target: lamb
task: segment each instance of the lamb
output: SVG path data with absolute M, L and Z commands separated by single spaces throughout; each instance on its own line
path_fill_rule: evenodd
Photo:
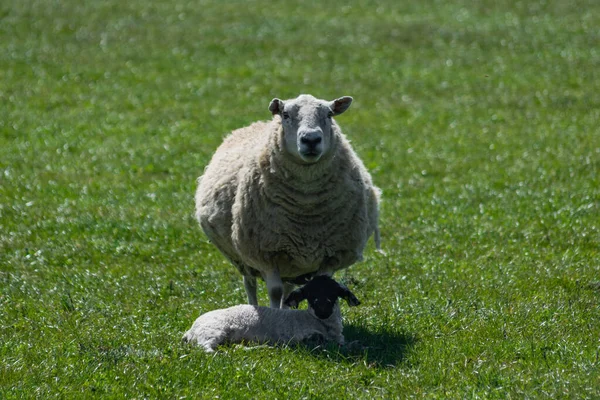
M 270 344 L 297 343 L 310 340 L 331 341 L 344 346 L 343 330 L 338 298 L 344 298 L 350 307 L 361 304 L 355 295 L 346 287 L 327 276 L 323 275 L 314 278 L 304 286 L 292 292 L 285 301 L 288 306 L 295 307 L 305 299 L 308 301 L 308 310 L 280 309 L 251 305 L 239 305 L 224 309 L 214 310 L 201 315 L 183 337 L 183 341 L 201 346 L 208 352 L 213 352 L 217 346 L 227 343 L 254 342 Z
M 242 275 L 249 305 L 258 305 L 256 277 L 261 277 L 266 283 L 271 307 L 279 308 L 288 294 L 299 284 L 318 274 L 332 275 L 336 271 L 350 266 L 363 258 L 363 252 L 369 238 L 373 235 L 378 251 L 381 247 L 378 223 L 380 191 L 373 183 L 370 175 L 333 118 L 347 110 L 353 99 L 347 96 L 331 101 L 320 100 L 310 95 L 301 95 L 295 99 L 283 101 L 276 98 L 271 101 L 269 109 L 273 115 L 272 121 L 255 123 L 232 132 L 223 142 L 199 179 L 196 195 L 196 217 L 210 241 L 234 264 Z

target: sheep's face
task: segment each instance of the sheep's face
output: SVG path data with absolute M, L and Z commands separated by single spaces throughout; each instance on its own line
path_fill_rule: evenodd
M 356 297 L 348 288 L 329 277 L 324 275 L 315 277 L 303 287 L 292 292 L 285 301 L 285 304 L 291 307 L 297 307 L 299 303 L 305 299 L 308 301 L 310 310 L 320 319 L 327 319 L 332 315 L 338 299 L 341 298 L 345 299 L 350 306 L 355 306 L 361 304 Z
M 333 116 L 338 115 L 346 111 L 352 102 L 352 97 L 342 97 L 330 102 L 317 99 L 310 95 L 300 95 L 298 98 L 284 101 L 276 98 L 271 101 L 269 108 L 272 113 L 280 115 L 283 129 L 283 140 L 284 150 L 290 154 L 298 161 L 304 164 L 312 164 L 317 162 L 331 150 L 334 139 L 332 132 Z

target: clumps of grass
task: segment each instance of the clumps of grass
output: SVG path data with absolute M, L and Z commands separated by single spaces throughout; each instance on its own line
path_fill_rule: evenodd
M 320 3 L 291 1 L 277 7 L 262 1 L 245 8 L 236 3 L 138 0 L 93 2 L 26 0 L 0 4 L 0 361 L 0 398 L 42 397 L 255 398 L 531 398 L 600 398 L 599 364 L 600 188 L 598 129 L 600 94 L 596 27 L 600 26 L 600 2 L 585 0 L 572 2 L 438 1 L 434 5 L 419 1 L 346 2 L 332 10 Z M 192 217 L 195 182 L 225 133 L 259 119 L 269 119 L 268 103 L 273 97 L 288 98 L 309 92 L 323 99 L 352 94 L 354 112 L 344 121 L 344 130 L 383 191 L 381 226 L 385 257 L 367 249 L 366 259 L 340 276 L 364 304 L 344 312 L 348 347 L 321 345 L 254 349 L 225 348 L 212 357 L 178 342 L 186 328 L 202 312 L 246 301 L 236 270 L 208 242 Z

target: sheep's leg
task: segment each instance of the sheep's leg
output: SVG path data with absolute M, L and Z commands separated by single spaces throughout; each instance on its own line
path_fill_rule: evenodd
M 204 351 L 208 353 L 212 353 L 215 352 L 215 348 L 217 347 L 217 344 L 213 342 L 207 342 L 209 341 L 202 343 L 201 342 L 201 347 L 203 347 Z
M 221 333 L 211 337 L 206 337 L 206 332 L 195 330 L 195 332 L 193 328 L 183 336 L 182 341 L 185 343 L 197 345 L 203 348 L 207 352 L 214 352 L 217 346 L 223 342 L 226 334 L 222 332 Z
M 244 285 L 248 300 L 248 304 L 253 305 L 258 305 L 257 294 L 257 284 L 255 276 L 244 275 L 243 278 Z
M 306 335 L 302 342 L 306 344 L 316 344 L 316 345 L 325 343 L 326 341 L 326 337 L 321 333 L 317 331 L 310 333 Z
M 273 270 L 265 273 L 264 278 L 267 288 L 270 301 L 270 308 L 280 308 L 283 298 L 284 289 L 284 285 L 282 281 L 278 270 Z
M 289 308 L 289 306 L 285 305 L 285 301 L 289 295 L 294 289 L 295 285 L 292 283 L 285 282 L 283 285 L 283 295 L 281 299 L 280 309 L 281 308 Z

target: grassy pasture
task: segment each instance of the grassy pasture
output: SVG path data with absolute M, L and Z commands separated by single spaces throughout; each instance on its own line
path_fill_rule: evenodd
M 344 2 L 168 0 L 123 1 L 25 0 L 0 2 L 0 398 L 409 398 L 599 398 L 600 390 L 600 3 L 596 1 L 354 1 Z M 178 339 L 200 313 L 246 301 L 240 277 L 207 240 L 192 217 L 195 182 L 226 132 L 268 116 L 269 99 L 294 97 L 301 92 L 328 99 L 351 94 L 356 102 L 338 121 L 384 192 L 381 220 L 384 256 L 368 248 L 365 261 L 338 275 L 362 301 L 360 308 L 343 307 L 347 340 L 360 340 L 369 350 L 325 348 L 224 349 L 215 356 L 181 345 Z

